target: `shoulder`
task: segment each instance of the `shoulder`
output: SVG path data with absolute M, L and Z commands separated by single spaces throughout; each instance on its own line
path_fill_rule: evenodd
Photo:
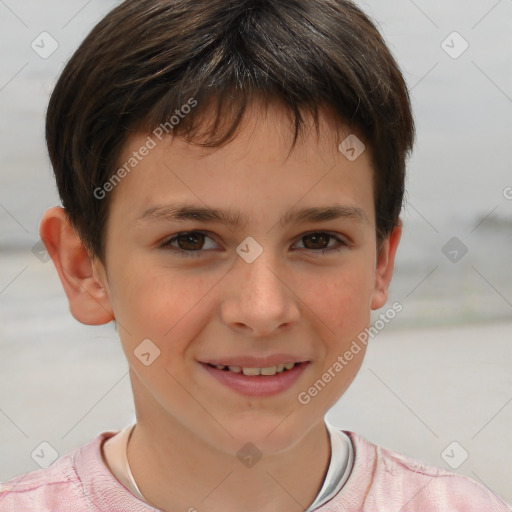
M 361 510 L 377 510 L 381 511 L 398 509 L 406 511 L 427 512 L 511 512 L 512 508 L 489 489 L 472 479 L 441 468 L 425 464 L 421 461 L 373 444 L 354 432 L 345 432 L 352 441 L 355 455 L 353 470 L 345 486 L 338 495 L 342 499 L 343 492 L 352 492 L 361 496 Z
M 40 512 L 54 510 L 72 510 L 76 512 L 88 511 L 94 508 L 81 479 L 77 467 L 77 461 L 92 456 L 96 451 L 102 439 L 112 434 L 105 431 L 86 444 L 62 456 L 47 468 L 35 470 L 18 476 L 4 483 L 0 483 L 0 512 L 18 512 L 22 510 L 26 512 Z
M 34 510 L 46 510 L 45 506 L 51 507 L 56 505 L 74 507 L 82 498 L 80 494 L 80 481 L 73 465 L 72 460 L 76 451 L 62 457 L 47 468 L 32 471 L 16 477 L 5 483 L 0 484 L 0 511 L 7 512 L 23 509 L 27 511 Z

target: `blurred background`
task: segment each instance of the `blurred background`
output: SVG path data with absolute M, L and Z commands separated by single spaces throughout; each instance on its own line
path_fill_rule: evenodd
M 376 21 L 400 65 L 409 84 L 417 127 L 417 143 L 409 161 L 403 238 L 399 250 L 389 304 L 399 300 L 404 309 L 370 342 L 368 354 L 357 380 L 327 416 L 331 422 L 346 430 L 354 430 L 373 442 L 408 455 L 471 476 L 512 503 L 512 162 L 512 86 L 510 40 L 512 33 L 512 2 L 508 0 L 434 0 L 376 0 L 356 2 Z M 119 2 L 111 0 L 0 0 L 0 482 L 39 467 L 31 455 L 44 442 L 48 442 L 59 456 L 85 443 L 104 430 L 117 430 L 135 418 L 126 363 L 113 326 L 85 327 L 72 318 L 55 269 L 38 243 L 38 223 L 45 209 L 59 202 L 44 142 L 44 117 L 49 95 L 65 62 L 97 21 Z

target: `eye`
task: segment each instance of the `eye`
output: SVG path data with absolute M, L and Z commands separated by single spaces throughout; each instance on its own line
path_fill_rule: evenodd
M 181 254 L 179 255 L 196 257 L 200 255 L 205 244 L 204 239 L 207 238 L 211 239 L 206 233 L 198 231 L 194 231 L 188 232 L 179 233 L 166 241 L 159 247 Z M 178 244 L 177 248 L 174 244 Z
M 305 248 L 315 252 L 320 252 L 323 254 L 331 252 L 336 252 L 341 250 L 349 245 L 347 242 L 335 235 L 325 232 L 314 232 L 302 236 L 301 240 L 306 247 Z M 330 248 L 328 244 L 330 239 L 338 242 L 338 245 L 330 246 Z
M 191 257 L 196 257 L 200 256 L 204 249 L 215 249 L 217 246 L 207 233 L 199 231 L 192 231 L 177 234 L 163 242 L 160 246 L 163 249 L 176 253 L 180 256 Z M 348 246 L 349 243 L 335 235 L 325 232 L 313 232 L 302 236 L 300 240 L 304 247 L 299 249 L 305 249 L 313 253 L 320 253 L 322 254 L 339 251 Z M 339 243 L 333 246 L 329 246 L 331 240 Z M 210 240 L 210 248 L 205 242 L 205 238 Z

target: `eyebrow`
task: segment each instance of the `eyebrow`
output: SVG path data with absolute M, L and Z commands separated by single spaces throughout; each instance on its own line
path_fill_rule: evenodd
M 226 210 L 183 204 L 171 205 L 158 206 L 147 209 L 138 220 L 143 221 L 157 221 L 182 222 L 192 220 L 207 223 L 221 223 L 235 229 L 247 225 L 249 218 L 239 211 L 231 209 Z M 368 218 L 362 208 L 335 204 L 331 206 L 319 207 L 312 207 L 299 209 L 293 208 L 280 218 L 279 223 L 283 226 L 293 223 L 317 223 L 330 220 L 347 219 L 362 223 L 368 223 Z

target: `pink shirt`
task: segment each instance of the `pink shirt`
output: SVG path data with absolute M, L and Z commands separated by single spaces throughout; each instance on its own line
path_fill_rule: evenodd
M 469 478 L 435 467 L 427 466 L 416 460 L 372 444 L 354 432 L 345 432 L 351 440 L 354 450 L 354 464 L 349 477 L 339 493 L 314 512 L 510 512 L 512 508 L 490 490 Z M 0 486 L 0 512 L 88 512 L 104 511 L 119 512 L 153 512 L 157 510 L 138 499 L 116 480 L 102 459 L 100 444 L 118 432 L 109 431 L 101 433 L 90 442 L 60 458 L 49 467 L 21 475 Z

